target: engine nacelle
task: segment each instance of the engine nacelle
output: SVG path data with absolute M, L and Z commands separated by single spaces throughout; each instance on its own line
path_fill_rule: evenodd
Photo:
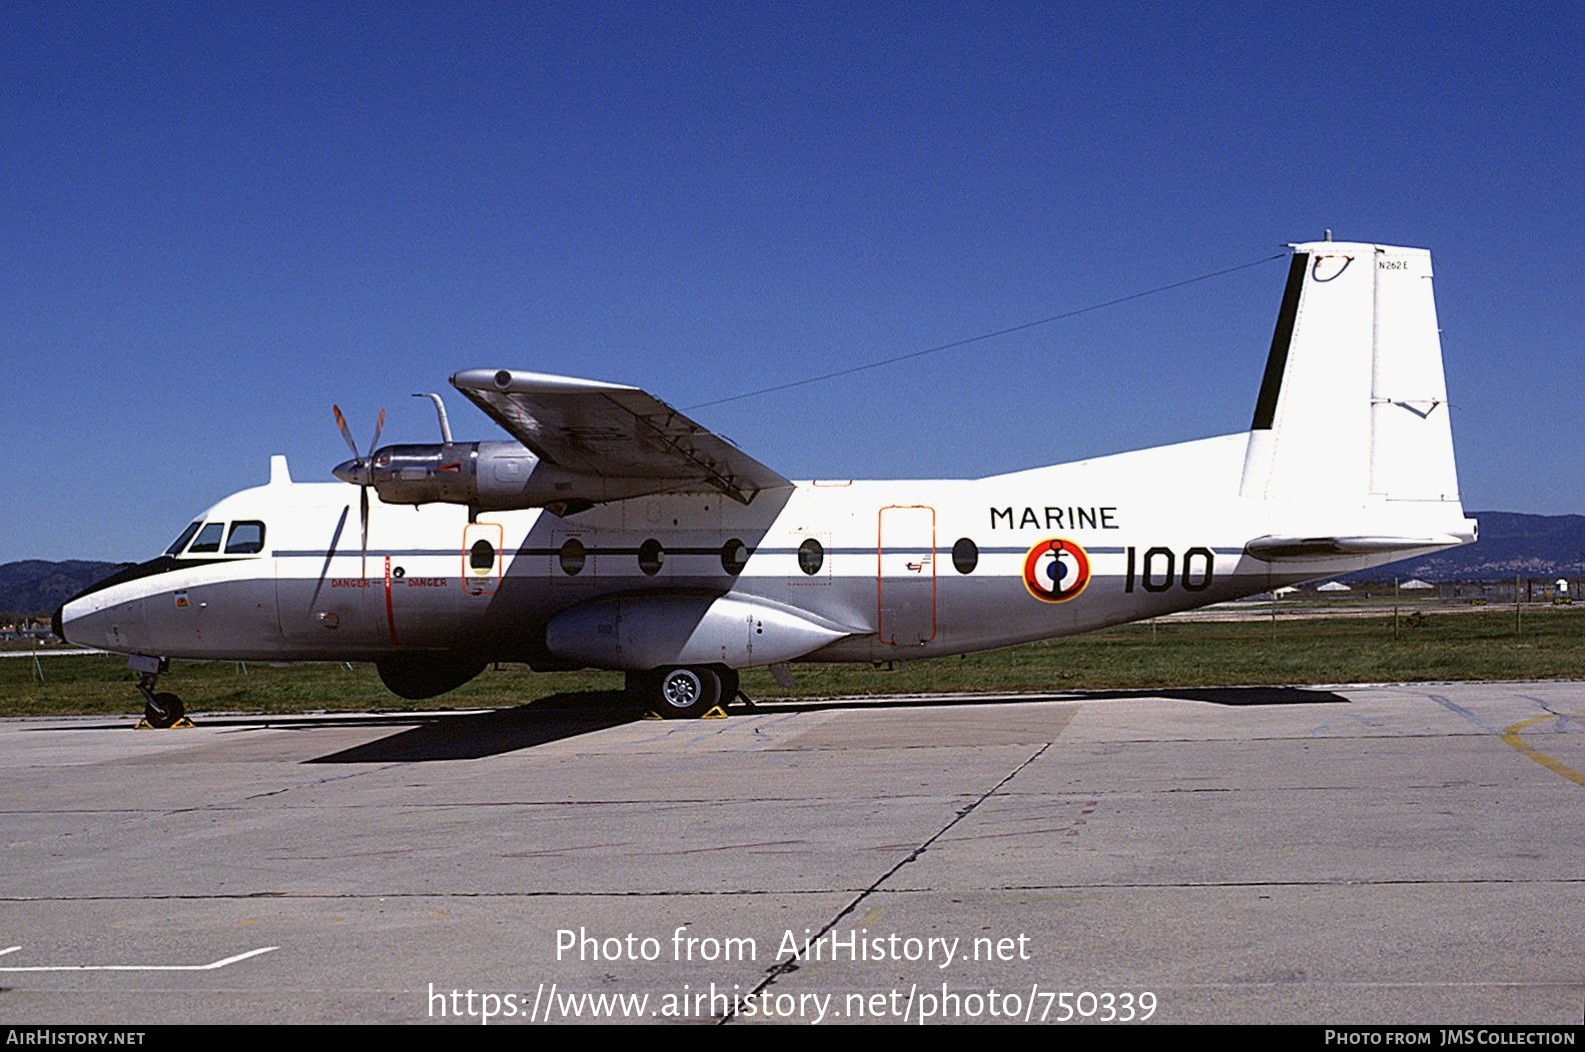
M 559 657 L 593 667 L 617 670 L 640 671 L 667 666 L 723 664 L 735 669 L 791 661 L 855 631 L 809 614 L 766 601 L 729 596 L 642 595 L 606 597 L 585 602 L 555 615 L 546 626 L 547 649 Z
M 520 444 L 508 441 L 385 446 L 375 452 L 367 469 L 367 479 L 385 503 L 415 505 L 438 502 L 466 505 L 482 512 L 542 507 L 572 508 L 664 491 L 683 484 L 681 479 L 602 477 L 575 473 L 546 462 Z M 335 469 L 338 479 L 362 484 L 364 467 L 353 460 Z

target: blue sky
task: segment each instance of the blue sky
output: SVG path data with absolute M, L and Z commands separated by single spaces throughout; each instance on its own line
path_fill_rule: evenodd
M 0 111 L 0 322 L 12 497 L 0 514 L 0 558 L 147 558 L 213 500 L 266 479 L 268 455 L 286 452 L 297 479 L 324 479 L 345 453 L 329 408 L 340 402 L 362 443 L 384 405 L 387 441 L 433 441 L 433 411 L 410 392 L 442 389 L 459 368 L 505 366 L 638 384 L 679 408 L 949 342 L 1263 258 L 1322 234 L 1432 248 L 1465 507 L 1550 513 L 1585 512 L 1581 272 L 1583 17 L 1573 6 L 1434 5 L 728 4 L 23 4 L 5 4 Z M 1285 273 L 1276 260 L 1171 292 L 845 379 L 698 409 L 694 417 L 790 477 L 967 477 L 1244 429 L 1248 424 Z M 459 439 L 500 437 L 454 391 L 448 400 Z

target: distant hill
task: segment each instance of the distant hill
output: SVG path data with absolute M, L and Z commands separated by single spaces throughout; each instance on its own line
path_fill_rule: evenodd
M 1346 581 L 1400 577 L 1439 581 L 1512 581 L 1514 577 L 1576 579 L 1582 575 L 1581 553 L 1585 553 L 1585 515 L 1564 515 L 1548 516 L 1496 511 L 1468 512 L 1468 517 L 1479 520 L 1479 539 L 1476 543 L 1342 577 Z
M 72 560 L 60 562 L 25 560 L 0 565 L 0 612 L 27 615 L 47 615 L 83 589 L 104 578 L 126 564 L 107 562 Z

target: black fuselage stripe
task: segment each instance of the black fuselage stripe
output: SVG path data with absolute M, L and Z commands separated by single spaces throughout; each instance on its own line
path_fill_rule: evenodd
M 221 563 L 245 562 L 257 557 L 205 559 L 177 558 L 161 556 L 142 563 L 130 565 L 76 594 L 74 600 L 120 584 L 173 572 Z M 270 554 L 277 558 L 323 559 L 327 561 L 336 556 L 351 558 L 465 558 L 470 553 L 456 549 L 372 549 L 365 553 L 360 550 L 345 551 L 308 549 L 304 550 L 279 550 Z M 637 557 L 641 549 L 628 547 L 592 548 L 584 549 L 585 556 Z M 721 548 L 688 547 L 665 549 L 663 554 L 675 556 L 720 556 Z M 743 560 L 754 555 L 790 557 L 800 554 L 796 548 L 748 548 Z M 826 548 L 827 555 L 866 556 L 877 554 L 873 547 Z M 560 554 L 560 548 L 536 548 L 518 549 L 512 557 L 554 557 Z M 936 554 L 944 550 L 925 547 L 904 547 L 885 550 L 893 555 Z M 982 548 L 981 555 L 1023 555 L 1029 550 L 1024 547 Z M 1122 547 L 1092 547 L 1085 550 L 1092 555 L 1118 555 L 1127 551 Z M 1212 548 L 1218 555 L 1243 555 L 1243 548 Z

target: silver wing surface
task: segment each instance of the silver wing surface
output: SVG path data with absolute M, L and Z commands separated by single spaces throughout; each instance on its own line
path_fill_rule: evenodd
M 457 372 L 449 382 L 539 458 L 569 474 L 592 481 L 632 480 L 640 492 L 720 492 L 746 505 L 762 490 L 792 487 L 790 481 L 647 392 L 635 387 L 525 371 L 479 369 Z

